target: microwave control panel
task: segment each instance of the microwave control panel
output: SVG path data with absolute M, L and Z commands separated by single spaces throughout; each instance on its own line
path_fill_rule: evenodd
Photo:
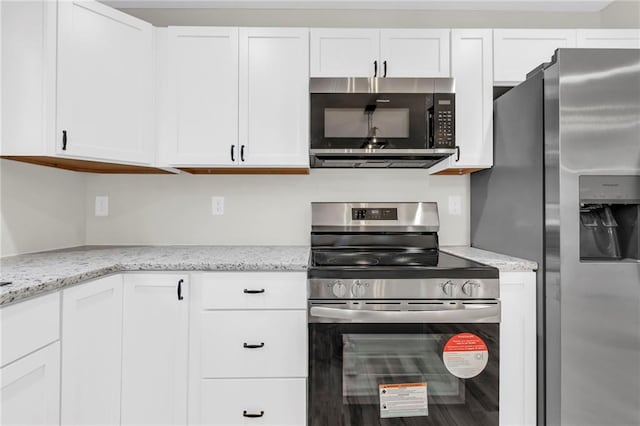
M 433 102 L 432 118 L 433 122 L 433 144 L 432 148 L 451 148 L 455 147 L 455 94 L 447 94 L 439 93 L 434 95 Z

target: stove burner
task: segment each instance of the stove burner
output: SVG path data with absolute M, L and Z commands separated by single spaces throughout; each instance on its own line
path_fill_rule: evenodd
M 342 254 L 331 256 L 330 254 L 326 256 L 324 261 L 326 265 L 337 266 L 374 266 L 380 263 L 380 259 L 376 257 L 372 254 L 358 253 L 340 253 Z

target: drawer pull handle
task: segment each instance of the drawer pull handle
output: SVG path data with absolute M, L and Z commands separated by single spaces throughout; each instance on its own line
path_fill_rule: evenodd
M 245 417 L 252 418 L 256 418 L 263 417 L 264 413 L 264 411 L 260 411 L 260 413 L 259 414 L 249 413 L 245 410 L 243 412 L 243 416 Z
M 246 289 L 245 287 L 244 292 L 246 294 L 260 294 L 265 292 L 265 288 L 257 290 L 250 289 Z
M 259 344 L 249 344 L 245 342 L 243 346 L 245 348 L 250 349 L 261 348 L 265 346 L 264 342 L 262 342 Z
M 182 300 L 184 299 L 182 295 L 182 284 L 184 281 L 185 280 L 181 279 L 178 281 L 177 290 L 177 294 L 178 300 Z

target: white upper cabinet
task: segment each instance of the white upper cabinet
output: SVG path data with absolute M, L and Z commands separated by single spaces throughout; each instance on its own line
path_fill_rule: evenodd
M 211 165 L 218 166 L 229 166 L 239 162 L 238 131 L 238 29 L 219 27 L 168 27 L 168 57 L 169 161 L 170 165 L 185 166 Z
M 124 300 L 122 358 L 122 402 L 121 425 L 187 425 L 187 392 L 188 314 L 189 296 L 188 275 L 173 273 L 142 273 L 124 275 Z
M 309 73 L 309 33 L 307 29 L 291 28 L 241 28 L 239 35 L 240 47 L 239 98 L 239 157 L 241 166 L 308 167 L 309 109 L 308 77 Z
M 56 145 L 58 154 L 84 158 L 139 163 L 149 163 L 153 161 L 154 153 L 152 101 L 153 92 L 152 39 L 152 25 L 95 1 L 63 1 L 58 3 L 58 87 Z
M 123 281 L 121 273 L 88 283 L 63 290 L 62 337 L 62 369 L 63 373 L 62 388 L 62 425 L 119 424 L 120 420 L 121 366 L 123 289 Z
M 577 31 L 577 48 L 640 48 L 640 29 L 581 29 Z
M 449 77 L 450 50 L 449 41 L 450 29 L 382 29 L 380 33 L 380 51 L 381 69 L 378 76 L 387 77 Z
M 380 33 L 379 29 L 346 29 L 333 28 L 329 29 L 310 29 L 310 50 L 311 60 L 310 77 L 372 77 L 376 75 L 380 76 L 381 66 L 379 59 Z
M 310 29 L 311 45 L 311 77 L 449 77 L 449 29 Z
M 494 74 L 494 85 L 516 85 L 526 79 L 526 74 L 544 62 L 549 62 L 556 49 L 576 47 L 576 31 L 571 29 L 494 29 L 493 34 Z
M 0 2 L 1 19 L 0 32 L 2 73 L 1 86 L 1 143 L 2 155 L 44 155 L 53 151 L 52 139 L 55 132 L 55 90 L 56 4 L 45 0 L 24 2 Z
M 459 149 L 459 156 L 455 154 L 430 169 L 431 173 L 453 174 L 470 172 L 491 167 L 493 163 L 493 91 L 492 31 L 488 29 L 454 29 L 451 33 L 451 66 L 452 76 L 455 80 L 456 90 L 455 120 L 456 124 L 456 144 Z

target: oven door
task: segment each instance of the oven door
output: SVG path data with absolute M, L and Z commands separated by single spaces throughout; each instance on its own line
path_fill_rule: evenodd
M 345 425 L 361 426 L 390 425 L 498 425 L 499 395 L 499 302 L 493 301 L 488 304 L 477 304 L 471 308 L 429 308 L 425 311 L 407 310 L 403 307 L 393 310 L 379 301 L 349 302 L 350 307 L 310 304 L 309 345 L 309 401 L 308 426 Z M 453 321 L 455 314 L 460 314 L 462 320 L 466 313 L 471 314 L 469 322 Z M 430 318 L 429 322 L 419 322 L 421 317 Z

